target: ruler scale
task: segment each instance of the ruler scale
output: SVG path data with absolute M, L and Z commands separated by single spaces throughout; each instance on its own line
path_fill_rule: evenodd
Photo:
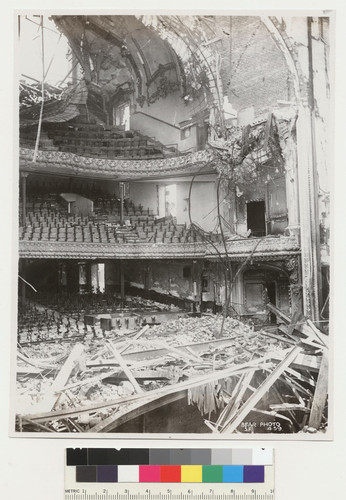
M 272 448 L 197 450 L 199 449 L 173 450 L 141 449 L 126 449 L 118 450 L 106 448 L 100 449 L 67 449 L 65 463 L 65 500 L 274 500 L 274 464 Z M 174 471 L 174 482 L 170 482 L 170 476 L 165 475 L 167 471 Z M 198 464 L 199 455 L 203 464 Z M 128 476 L 129 471 L 134 473 L 132 477 Z M 137 456 L 140 464 L 135 465 Z M 127 483 L 124 478 L 133 481 Z M 113 473 L 107 475 L 104 471 Z M 123 469 L 127 474 L 122 473 Z

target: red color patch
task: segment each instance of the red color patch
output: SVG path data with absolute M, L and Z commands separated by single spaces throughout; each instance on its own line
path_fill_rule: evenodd
M 162 466 L 160 467 L 161 473 L 161 482 L 173 482 L 177 483 L 177 482 L 181 483 L 181 466 L 179 465 L 165 465 L 167 466 Z

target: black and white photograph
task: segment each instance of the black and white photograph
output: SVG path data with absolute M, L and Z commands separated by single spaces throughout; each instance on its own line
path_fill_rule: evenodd
M 122 15 L 88 10 L 78 13 L 22 12 L 16 16 L 17 73 L 14 86 L 18 88 L 17 185 L 18 274 L 15 278 L 17 317 L 12 331 L 15 366 L 12 374 L 11 417 L 12 435 L 55 437 L 168 437 L 239 439 L 331 439 L 333 428 L 330 417 L 333 329 L 329 330 L 330 289 L 330 196 L 333 171 L 334 16 L 331 12 L 248 12 L 243 15 L 192 12 L 188 14 L 135 13 Z

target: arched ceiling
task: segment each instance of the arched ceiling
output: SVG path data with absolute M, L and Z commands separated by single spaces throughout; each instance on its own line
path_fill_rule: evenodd
M 69 41 L 72 50 L 82 69 L 82 73 L 88 85 L 99 91 L 107 100 L 111 100 L 121 91 L 133 95 L 133 102 L 141 106 L 145 103 L 150 104 L 172 92 L 179 91 L 181 96 L 187 102 L 203 98 L 207 104 L 214 101 L 212 93 L 215 92 L 215 62 L 210 48 L 202 48 L 201 44 L 215 37 L 217 25 L 210 20 L 194 16 L 183 17 L 179 16 L 104 16 L 52 16 L 57 26 Z
M 54 16 L 53 18 L 58 27 L 67 37 L 75 56 L 80 64 L 86 82 L 93 85 L 94 89 L 99 88 L 100 92 L 108 99 L 112 99 L 117 92 L 121 90 L 133 93 L 137 102 L 142 103 L 157 92 L 163 78 L 168 91 L 181 89 L 179 65 L 175 54 L 167 42 L 144 25 L 133 16 Z

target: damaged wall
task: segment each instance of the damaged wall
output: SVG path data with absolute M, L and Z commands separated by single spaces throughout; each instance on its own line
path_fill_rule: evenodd
M 217 215 L 216 186 L 216 182 L 199 182 L 196 180 L 193 184 L 191 192 L 191 220 L 206 231 L 210 231 L 214 230 L 217 224 Z M 190 223 L 189 216 L 189 198 L 190 182 L 179 182 L 176 189 L 177 197 L 177 220 L 178 224 L 186 223 L 189 227 Z
M 165 97 L 150 105 L 144 104 L 143 107 L 136 105 L 130 119 L 130 128 L 143 134 L 154 138 L 158 141 L 165 145 L 177 145 L 179 150 L 185 150 L 196 147 L 196 135 L 192 136 L 190 140 L 182 138 L 178 123 L 188 120 L 191 116 L 191 106 L 184 103 L 179 90 L 169 94 Z
M 194 299 L 193 289 L 192 262 L 188 261 L 154 261 L 148 262 L 140 260 L 124 264 L 125 276 L 125 280 L 130 285 L 139 288 L 151 289 L 160 293 L 167 294 L 182 298 Z
M 278 100 L 290 101 L 294 96 L 289 72 L 284 58 L 280 50 L 259 17 L 225 16 L 217 16 L 217 21 L 229 35 L 223 37 L 221 50 L 222 64 L 221 76 L 224 88 L 233 107 L 239 111 L 254 107 L 254 118 L 258 117 L 271 110 L 276 105 Z
M 163 294 L 190 300 L 199 303 L 203 301 L 206 304 L 214 302 L 219 305 L 222 298 L 223 276 L 221 267 L 217 262 L 213 262 L 196 260 L 168 261 L 161 260 L 159 261 L 137 261 L 129 263 L 124 263 L 125 280 L 128 285 L 143 289 L 150 289 Z

